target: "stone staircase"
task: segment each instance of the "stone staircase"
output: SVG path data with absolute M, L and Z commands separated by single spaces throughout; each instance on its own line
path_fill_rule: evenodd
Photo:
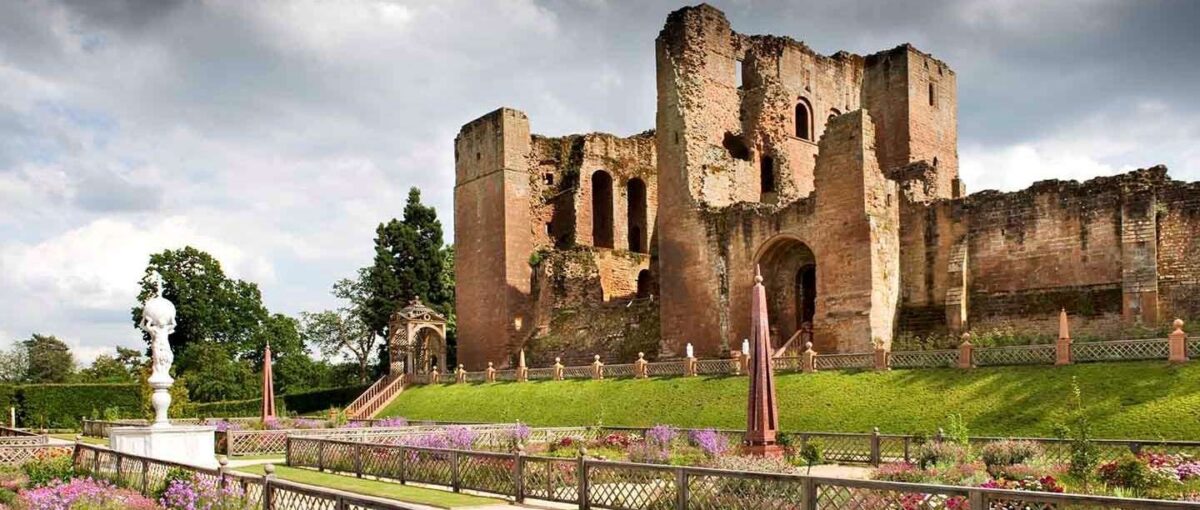
M 381 378 L 374 383 L 350 404 L 345 410 L 348 418 L 353 419 L 371 419 L 381 410 L 394 400 L 403 390 L 404 376 L 390 374 Z

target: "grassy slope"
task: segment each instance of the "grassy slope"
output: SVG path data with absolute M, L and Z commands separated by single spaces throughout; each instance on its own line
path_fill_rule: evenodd
M 1200 436 L 1200 361 L 1174 367 L 1161 362 L 1125 362 L 1054 367 L 1004 367 L 969 370 L 936 369 L 849 373 L 783 374 L 775 377 L 783 430 L 866 432 L 877 426 L 885 433 L 931 432 L 946 422 L 947 415 L 959 412 L 967 419 L 972 435 L 1050 436 L 1065 407 L 1073 377 L 1078 379 L 1098 437 L 1194 440 Z M 594 424 L 646 426 L 664 422 L 678 426 L 744 428 L 747 381 L 746 377 L 698 377 L 641 380 L 553 381 L 432 386 L 408 388 L 380 415 L 427 419 L 474 421 L 522 421 L 541 426 Z
M 276 476 L 285 480 L 311 485 L 331 488 L 354 493 L 443 508 L 467 507 L 494 504 L 503 504 L 504 500 L 454 493 L 446 490 L 432 489 L 403 485 L 397 483 L 360 479 L 350 476 L 346 476 L 284 466 L 276 466 Z M 241 472 L 257 475 L 263 475 L 263 465 L 256 465 L 235 469 Z

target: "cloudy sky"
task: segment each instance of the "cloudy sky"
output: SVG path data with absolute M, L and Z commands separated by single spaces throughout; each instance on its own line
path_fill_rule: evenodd
M 453 138 L 459 126 L 501 105 L 527 111 L 535 131 L 550 135 L 601 130 L 626 135 L 654 127 L 653 41 L 667 14 L 681 3 L 602 0 L 554 1 L 212 1 L 0 0 L 0 348 L 33 332 L 57 333 L 85 360 L 119 345 L 141 345 L 128 315 L 148 253 L 189 243 L 217 255 L 232 275 L 259 282 L 269 309 L 291 314 L 333 306 L 329 285 L 369 262 L 374 225 L 401 213 L 408 187 L 419 186 L 452 232 Z M 715 1 L 740 32 L 790 35 L 823 52 L 874 52 L 908 41 L 946 61 L 958 72 L 962 173 L 969 189 L 1019 189 L 1040 178 L 1084 178 L 1162 163 L 1179 179 L 1200 180 L 1200 35 L 1200 2 L 994 0 L 885 2 L 845 0 L 836 2 Z

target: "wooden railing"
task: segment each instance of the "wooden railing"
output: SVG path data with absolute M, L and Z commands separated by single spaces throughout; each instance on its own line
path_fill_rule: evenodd
M 521 450 L 509 453 L 430 448 L 291 437 L 287 465 L 393 481 L 444 487 L 454 491 L 471 490 L 511 497 L 518 502 L 533 499 L 562 503 L 581 509 L 596 508 L 627 510 L 677 510 L 734 508 L 818 510 L 914 509 L 931 510 L 976 510 L 1022 508 L 1069 508 L 1141 510 L 1200 509 L 1200 503 L 1037 492 L 833 478 L 596 460 L 581 456 L 573 459 L 525 455 Z
M 169 473 L 175 469 L 191 473 L 197 478 L 214 481 L 223 488 L 227 498 L 244 500 L 244 505 L 226 500 L 224 508 L 275 510 L 416 510 L 426 508 L 397 501 L 355 494 L 338 490 L 291 482 L 275 478 L 273 466 L 266 465 L 264 477 L 234 472 L 223 465 L 218 469 L 209 469 L 118 452 L 102 447 L 77 443 L 74 447 L 73 464 L 77 474 L 108 481 L 152 497 L 165 487 Z
M 361 395 L 352 402 L 345 410 L 348 417 L 358 419 L 371 418 L 378 410 L 389 402 L 397 394 L 403 390 L 404 376 L 400 375 L 388 374 L 375 382 Z

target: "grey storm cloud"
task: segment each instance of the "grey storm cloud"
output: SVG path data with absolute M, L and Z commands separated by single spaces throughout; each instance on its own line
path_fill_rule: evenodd
M 626 135 L 654 127 L 654 40 L 676 2 L 593 0 L 295 1 L 9 0 L 0 2 L 0 269 L 0 331 L 21 337 L 31 331 L 55 331 L 85 347 L 140 344 L 138 334 L 124 321 L 147 250 L 161 249 L 156 239 L 196 244 L 221 255 L 230 272 L 259 281 L 271 310 L 291 313 L 333 306 L 328 286 L 369 262 L 374 225 L 401 214 L 408 187 L 418 186 L 452 233 L 453 139 L 459 126 L 502 105 L 527 111 L 535 131 L 551 135 L 599 130 Z M 958 72 L 960 140 L 964 178 L 970 189 L 1021 187 L 1051 176 L 1079 178 L 1165 162 L 1176 178 L 1200 179 L 1200 99 L 1194 91 L 1200 71 L 1191 61 L 1200 51 L 1200 2 L 1111 0 L 779 1 L 714 1 L 740 33 L 790 35 L 827 54 L 843 49 L 864 55 L 909 42 L 949 63 Z

